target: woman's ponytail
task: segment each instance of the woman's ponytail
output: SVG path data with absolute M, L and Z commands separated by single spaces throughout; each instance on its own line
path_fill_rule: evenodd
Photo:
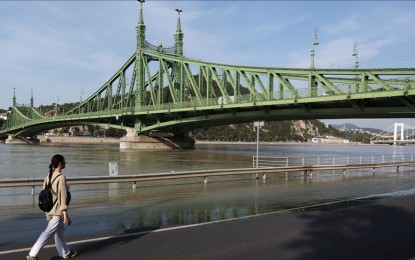
M 64 163 L 65 161 L 64 157 L 62 155 L 58 154 L 57 154 L 53 156 L 51 160 L 51 164 L 49 166 L 49 172 L 51 175 L 54 171 L 56 167 L 57 168 L 58 167 L 60 163 Z

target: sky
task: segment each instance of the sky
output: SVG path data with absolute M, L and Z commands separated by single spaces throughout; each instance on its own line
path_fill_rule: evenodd
M 182 9 L 181 22 L 184 38 L 184 53 L 186 57 L 219 63 L 248 66 L 296 68 L 309 68 L 313 33 L 317 28 L 319 45 L 315 46 L 315 68 L 354 68 L 353 45 L 357 41 L 360 68 L 413 68 L 415 63 L 415 29 L 415 2 L 411 1 L 167 1 L 147 0 L 143 5 L 147 41 L 156 45 L 161 43 L 166 47 L 173 46 L 177 17 L 176 8 Z M 14 91 L 19 104 L 29 104 L 32 92 L 35 106 L 76 102 L 90 96 L 112 77 L 134 52 L 136 48 L 136 28 L 139 12 L 139 2 L 133 1 L 0 1 L 0 108 L 7 109 L 11 106 Z M 322 121 L 334 124 L 353 123 L 361 127 L 389 128 L 394 122 L 415 125 L 415 119 L 344 119 Z

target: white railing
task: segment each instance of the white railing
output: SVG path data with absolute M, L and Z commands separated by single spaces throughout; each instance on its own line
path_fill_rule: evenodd
M 389 155 L 367 156 L 328 156 L 306 157 L 283 157 L 261 156 L 253 156 L 253 168 L 274 167 L 304 166 L 309 165 L 317 166 L 326 165 L 339 165 L 362 164 L 372 164 L 390 162 L 403 162 L 414 161 L 414 154 L 401 154 L 399 155 Z

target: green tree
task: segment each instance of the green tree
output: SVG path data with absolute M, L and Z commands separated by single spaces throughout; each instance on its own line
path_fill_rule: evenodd
M 355 142 L 360 142 L 365 144 L 369 144 L 370 142 L 370 138 L 372 137 L 368 134 L 363 133 L 359 132 L 355 133 L 350 137 L 350 141 Z

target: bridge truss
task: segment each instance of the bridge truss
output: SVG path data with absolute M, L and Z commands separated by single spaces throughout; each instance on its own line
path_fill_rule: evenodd
M 85 124 L 99 124 L 121 129 L 133 128 L 138 134 L 158 131 L 179 134 L 193 128 L 225 124 L 242 123 L 260 120 L 270 121 L 283 120 L 346 118 L 392 118 L 415 117 L 415 68 L 352 69 L 327 69 L 254 67 L 222 64 L 202 61 L 183 56 L 183 35 L 180 22 L 180 11 L 178 16 L 174 47 L 166 48 L 148 43 L 145 38 L 145 28 L 141 6 L 139 21 L 137 27 L 137 50 L 111 78 L 93 94 L 66 113 L 46 117 L 37 112 L 33 106 L 33 101 L 25 114 L 15 101 L 10 117 L 0 131 L 0 138 L 10 135 L 30 136 L 44 130 L 65 126 Z

